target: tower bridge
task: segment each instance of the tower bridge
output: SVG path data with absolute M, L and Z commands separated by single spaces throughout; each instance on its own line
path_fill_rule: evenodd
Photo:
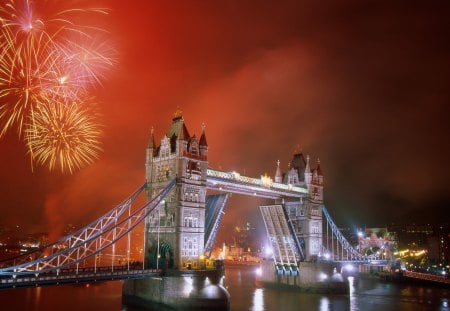
M 204 126 L 199 139 L 188 132 L 182 113 L 177 111 L 167 132 L 156 145 L 153 128 L 146 150 L 145 169 L 145 182 L 132 195 L 110 211 L 85 227 L 36 252 L 17 257 L 10 261 L 0 263 L 0 287 L 32 286 L 36 285 L 111 279 L 140 279 L 127 281 L 124 287 L 124 297 L 137 295 L 139 286 L 149 286 L 155 275 L 166 275 L 168 271 L 177 271 L 182 274 L 200 271 L 214 270 L 214 265 L 204 259 L 213 246 L 230 193 L 273 199 L 273 205 L 260 206 L 260 210 L 272 248 L 272 273 L 291 275 L 301 274 L 301 262 L 315 261 L 321 258 L 330 258 L 336 261 L 367 261 L 341 234 L 323 203 L 323 175 L 319 160 L 313 169 L 309 158 L 300 153 L 293 155 L 288 171 L 282 174 L 278 163 L 274 178 L 265 175 L 258 178 L 244 176 L 237 172 L 227 172 L 208 167 L 208 147 Z M 131 233 L 140 224 L 144 224 L 143 255 L 138 261 L 139 269 L 131 260 Z M 118 264 L 114 259 L 120 243 L 125 244 L 125 264 Z M 110 265 L 102 266 L 97 261 L 107 251 L 111 256 Z M 133 204 L 140 193 L 145 193 L 146 203 L 137 209 Z M 214 190 L 215 194 L 210 194 L 207 190 Z M 146 285 L 137 282 L 146 281 Z

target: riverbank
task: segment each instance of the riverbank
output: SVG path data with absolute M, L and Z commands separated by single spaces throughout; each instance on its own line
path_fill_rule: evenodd
M 450 279 L 445 276 L 440 276 L 426 273 L 422 273 L 410 271 L 402 271 L 400 272 L 381 272 L 374 275 L 384 282 L 391 282 L 409 284 L 416 284 L 446 288 L 450 289 Z

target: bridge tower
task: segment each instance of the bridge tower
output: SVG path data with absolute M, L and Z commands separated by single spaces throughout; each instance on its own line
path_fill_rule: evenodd
M 319 160 L 316 168 L 311 169 L 309 156 L 305 158 L 302 152 L 294 154 L 290 163 L 288 172 L 284 174 L 283 183 L 295 186 L 303 187 L 308 189 L 308 193 L 305 197 L 295 201 L 285 200 L 284 204 L 289 218 L 294 226 L 297 237 L 300 242 L 306 261 L 312 260 L 321 254 L 323 248 L 322 243 L 323 236 L 322 223 L 323 193 L 323 176 Z M 275 179 L 280 178 L 279 166 L 277 168 Z
M 176 177 L 177 184 L 155 210 L 150 214 L 145 223 L 145 235 L 144 239 L 145 263 L 148 267 L 152 267 L 180 269 L 201 269 L 201 258 L 204 252 L 205 210 L 207 162 L 208 149 L 204 126 L 199 140 L 195 135 L 190 135 L 185 123 L 181 111 L 177 110 L 174 115 L 172 123 L 158 145 L 155 145 L 154 130 L 152 129 L 146 152 L 146 195 L 148 201 Z

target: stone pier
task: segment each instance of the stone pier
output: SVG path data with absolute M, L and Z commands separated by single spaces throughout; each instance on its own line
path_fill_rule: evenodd
M 335 264 L 326 262 L 299 262 L 299 270 L 297 274 L 281 273 L 277 273 L 275 267 L 273 260 L 261 260 L 261 275 L 258 279 L 258 281 L 263 287 L 278 288 L 316 293 L 325 293 L 348 294 L 349 290 L 348 280 L 341 273 L 341 267 Z
M 174 271 L 166 273 L 162 278 L 155 278 L 128 280 L 124 282 L 122 293 L 122 303 L 126 305 L 142 308 L 149 310 L 187 310 L 197 310 L 201 311 L 205 310 L 229 311 L 229 295 L 222 283 L 222 276 L 215 271 Z

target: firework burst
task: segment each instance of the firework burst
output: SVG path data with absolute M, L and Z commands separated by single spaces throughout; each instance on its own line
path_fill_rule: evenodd
M 82 117 L 91 101 L 84 102 L 94 86 L 101 85 L 105 72 L 114 65 L 114 51 L 101 39 L 102 29 L 97 27 L 81 25 L 78 21 L 87 13 L 106 14 L 104 9 L 64 9 L 49 15 L 48 9 L 54 7 L 46 1 L 10 0 L 0 6 L 0 138 L 11 128 L 16 126 L 20 137 L 26 132 L 26 142 L 33 160 L 40 164 L 48 162 L 51 170 L 58 162 L 62 170 L 67 169 L 72 172 L 74 168 L 78 168 L 97 155 L 99 149 L 95 145 L 98 139 L 86 139 L 82 148 L 75 147 L 80 144 L 79 136 L 61 132 L 72 128 L 61 125 L 62 120 L 79 120 L 89 125 L 85 134 L 89 138 L 89 131 L 94 128 L 91 119 L 83 119 Z M 51 134 L 42 130 L 47 126 L 43 123 L 48 122 L 47 128 L 55 128 L 59 121 L 59 135 L 53 134 L 52 138 L 55 149 L 53 153 L 46 149 L 49 145 L 47 139 Z M 75 148 L 72 152 L 67 151 L 68 146 Z M 44 140 L 41 145 L 38 141 L 39 137 Z M 80 153 L 77 157 L 74 153 L 77 149 Z M 72 144 L 68 139 L 76 139 Z M 52 117 L 60 119 L 52 121 Z M 58 144 L 55 140 L 63 140 Z M 93 145 L 89 149 L 87 143 Z M 34 130 L 38 131 L 33 135 Z
M 52 102 L 40 103 L 38 106 L 25 130 L 25 139 L 32 159 L 39 165 L 47 166 L 51 171 L 58 167 L 62 172 L 67 171 L 71 172 L 93 162 L 98 156 L 101 149 L 99 146 L 100 143 L 101 129 L 98 123 L 92 99 L 84 100 L 82 104 L 74 102 L 67 103 L 63 102 L 59 102 L 57 98 L 53 98 Z

